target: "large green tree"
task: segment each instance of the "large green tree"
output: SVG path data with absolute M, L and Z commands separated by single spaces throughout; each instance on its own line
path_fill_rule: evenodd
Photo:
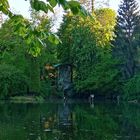
M 26 47 L 23 41 L 19 36 L 15 36 L 14 33 L 13 29 L 10 23 L 11 23 L 11 20 L 7 20 L 2 26 L 0 30 L 0 74 L 1 72 L 0 81 L 0 89 L 1 91 L 0 98 L 7 98 L 10 96 L 27 92 L 28 80 L 27 74 L 28 72 L 28 65 L 25 54 L 26 50 Z
M 53 64 L 55 61 L 55 56 L 54 49 L 55 51 L 55 46 L 51 44 L 49 44 L 47 39 L 43 41 L 47 44 L 47 47 L 42 48 L 42 50 L 38 56 L 39 57 L 33 57 L 35 56 L 28 54 L 28 50 L 31 46 L 27 46 L 26 42 L 19 35 L 15 35 L 14 30 L 14 29 L 11 23 L 14 22 L 10 19 L 6 21 L 5 21 L 0 30 L 0 70 L 1 74 L 0 79 L 0 83 L 1 97 L 7 97 L 17 95 L 21 95 L 21 93 L 26 94 L 28 93 L 26 92 L 33 93 L 38 93 L 38 95 L 44 93 L 43 97 L 47 95 L 47 89 L 51 85 L 48 85 L 49 79 L 47 78 L 47 74 L 44 69 L 46 63 Z M 38 19 L 39 24 L 35 27 L 40 29 L 38 30 L 46 31 L 50 30 L 50 22 L 48 18 L 46 17 L 36 17 L 36 21 Z M 42 89 L 42 85 L 43 87 L 45 84 L 45 88 Z M 49 28 L 44 28 L 47 26 Z
M 72 14 L 69 14 L 64 17 L 63 22 L 58 33 L 59 36 L 63 43 L 59 45 L 58 50 L 58 57 L 60 62 L 63 63 L 68 63 L 73 65 L 74 67 L 73 72 L 75 72 L 73 76 L 76 90 L 80 92 L 91 91 L 99 92 L 103 93 L 117 91 L 118 86 L 119 79 L 118 81 L 119 72 L 115 67 L 117 61 L 112 58 L 112 48 L 110 42 L 113 38 L 113 31 L 112 26 L 114 25 L 106 26 L 110 23 L 106 23 L 102 24 L 100 16 L 93 20 L 87 17 L 87 18 L 83 20 L 83 19 L 77 16 L 73 16 Z M 113 17 L 112 19 L 113 21 L 109 24 L 115 23 L 115 15 L 113 20 Z M 96 20 L 99 18 L 101 21 Z
M 17 15 L 13 14 L 10 10 L 10 6 L 8 2 L 8 0 L 1 0 L 0 3 L 0 11 L 9 16 L 13 21 L 13 27 L 15 27 L 14 31 L 24 39 L 27 45 L 28 46 L 29 46 L 28 52 L 34 56 L 36 56 L 41 53 L 40 52 L 41 50 L 46 44 L 44 41 L 44 39 L 48 39 L 48 41 L 52 43 L 57 44 L 59 43 L 59 40 L 56 35 L 51 32 L 48 31 L 44 32 L 41 30 L 31 25 L 33 24 L 26 20 L 22 15 Z M 82 16 L 84 16 L 88 15 L 88 14 L 81 5 L 77 1 L 57 0 L 49 0 L 45 2 L 41 0 L 29 0 L 30 2 L 31 8 L 38 12 L 41 11 L 45 12 L 47 15 L 48 11 L 53 12 L 54 12 L 54 7 L 58 6 L 56 5 L 62 6 L 64 10 L 68 10 L 70 9 L 74 14 L 78 14 Z M 42 38 L 39 37 L 42 36 Z M 34 42 L 31 41 L 34 40 Z
M 138 6 L 137 2 L 134 0 L 122 0 L 120 5 L 119 7 L 117 20 L 116 31 L 116 35 L 115 46 L 116 46 L 115 50 L 115 54 L 117 58 L 121 59 L 122 63 L 121 62 L 120 68 L 122 72 L 123 78 L 126 79 L 131 77 L 135 74 L 136 66 L 136 56 L 138 44 L 137 42 L 137 38 L 138 34 L 139 34 L 138 29 L 140 25 L 140 18 Z

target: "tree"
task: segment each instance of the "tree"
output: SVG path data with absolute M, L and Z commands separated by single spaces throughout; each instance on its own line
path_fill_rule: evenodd
M 27 61 L 25 55 L 26 50 L 25 49 L 26 47 L 23 41 L 19 36 L 15 36 L 13 30 L 10 23 L 11 23 L 11 20 L 9 20 L 5 22 L 0 29 L 0 74 L 1 72 L 0 81 L 0 89 L 1 91 L 0 98 L 7 98 L 14 95 L 26 93 L 27 92 L 27 88 L 29 84 L 28 81 L 28 75 L 27 77 L 28 69 L 27 71 L 28 67 Z
M 36 56 L 41 53 L 40 52 L 43 46 L 44 48 L 46 44 L 45 45 L 44 40 L 40 40 L 42 39 L 37 36 L 43 36 L 44 39 L 47 39 L 48 37 L 48 41 L 55 44 L 58 44 L 60 41 L 56 35 L 51 32 L 43 32 L 38 29 L 35 27 L 21 15 L 17 15 L 13 14 L 10 10 L 10 6 L 9 5 L 8 0 L 1 0 L 0 3 L 0 11 L 9 16 L 13 21 L 13 27 L 15 27 L 15 33 L 16 33 L 22 37 L 25 41 L 27 45 L 28 47 L 29 45 L 29 53 L 33 55 L 34 56 Z M 45 2 L 41 0 L 30 0 L 31 8 L 39 12 L 40 11 L 44 11 L 42 12 L 48 13 L 48 11 L 54 12 L 53 8 L 57 5 L 62 6 L 64 10 L 68 10 L 70 9 L 74 14 L 78 14 L 82 16 L 84 16 L 88 15 L 88 11 L 87 13 L 82 6 L 76 1 L 58 0 L 49 0 L 46 2 Z M 34 43 L 31 43 L 32 40 L 34 40 Z
M 105 26 L 106 22 L 103 26 L 98 20 L 95 20 L 101 17 L 99 17 L 93 20 L 87 17 L 87 18 L 83 20 L 83 19 L 77 16 L 73 16 L 72 14 L 67 14 L 64 18 L 59 31 L 58 34 L 63 43 L 58 46 L 58 56 L 60 63 L 65 64 L 63 63 L 68 63 L 73 65 L 74 67 L 73 71 L 74 75 L 73 76 L 75 87 L 75 89 L 79 92 L 83 92 L 87 91 L 86 93 L 93 91 L 101 93 L 109 93 L 115 91 L 115 93 L 118 89 L 119 82 L 118 78 L 119 76 L 119 72 L 115 67 L 117 63 L 117 62 L 112 56 L 112 48 L 110 42 L 113 38 L 113 32 L 112 25 L 108 26 Z M 114 22 L 115 20 L 115 15 L 114 17 Z
M 113 10 L 109 8 L 100 8 L 96 10 L 95 9 L 95 14 L 97 19 L 103 27 L 109 26 L 109 27 L 113 32 L 114 30 L 114 28 L 116 24 L 116 12 Z
M 120 66 L 121 71 L 124 78 L 125 79 L 132 77 L 134 74 L 136 69 L 136 65 L 135 58 L 137 50 L 138 45 L 137 42 L 138 29 L 140 21 L 140 17 L 139 13 L 138 6 L 137 2 L 134 0 L 122 0 L 118 12 L 117 23 L 116 28 L 116 32 L 115 47 L 116 45 L 115 51 L 114 51 L 117 58 L 121 59 L 122 62 Z
M 123 98 L 126 100 L 131 100 L 129 101 L 133 100 L 140 101 L 140 85 L 139 87 L 140 83 L 140 73 L 136 74 L 131 78 L 124 83 L 123 90 L 124 94 Z
M 63 22 L 58 32 L 58 34 L 59 36 L 62 41 L 62 44 L 59 44 L 58 51 L 58 58 L 61 62 L 62 63 L 67 63 L 71 64 L 73 59 L 71 55 L 71 47 L 73 46 L 69 45 L 72 43 L 72 32 L 73 30 L 78 28 L 79 24 L 81 27 L 81 34 L 82 32 L 82 27 L 88 26 L 90 27 L 89 31 L 90 30 L 95 32 L 96 39 L 96 43 L 101 46 L 105 46 L 107 44 L 113 39 L 114 35 L 114 27 L 116 23 L 116 15 L 114 10 L 107 8 L 102 8 L 97 10 L 96 9 L 94 16 L 96 19 L 94 20 L 89 17 L 83 19 L 78 16 L 74 16 L 73 14 L 69 13 L 65 16 L 64 15 Z M 87 41 L 90 43 L 91 40 Z M 78 38 L 80 36 L 79 34 Z M 80 29 L 79 30 L 80 32 Z M 76 41 L 76 38 L 75 39 Z
M 28 49 L 30 48 L 26 43 L 19 35 L 15 35 L 13 26 L 11 24 L 13 21 L 10 19 L 6 21 L 5 22 L 0 29 L 0 70 L 2 74 L 0 78 L 1 79 L 0 86 L 1 91 L 2 91 L 0 96 L 2 97 L 7 96 L 21 95 L 21 93 L 25 94 L 30 93 L 37 93 L 37 95 L 42 95 L 43 91 L 44 95 L 45 98 L 48 93 L 46 90 L 42 89 L 42 83 L 45 83 L 45 87 L 49 88 L 51 86 L 46 83 L 47 81 L 49 84 L 49 79 L 45 78 L 47 77 L 47 73 L 42 73 L 44 74 L 42 77 L 41 71 L 45 71 L 45 63 L 54 64 L 56 60 L 55 57 L 55 53 L 54 51 L 56 47 L 53 45 L 49 43 L 47 39 L 43 41 L 47 44 L 47 47 L 42 48 L 42 50 L 38 56 L 39 57 L 34 57 L 34 56 L 27 53 Z M 45 32 L 50 30 L 50 22 L 48 18 L 46 17 L 36 17 L 37 20 L 38 18 L 38 24 L 36 28 Z M 47 26 L 48 28 L 45 27 Z M 43 77 L 42 79 L 40 78 Z

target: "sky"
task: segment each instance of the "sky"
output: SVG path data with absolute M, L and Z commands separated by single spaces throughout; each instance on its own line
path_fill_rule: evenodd
M 29 0 L 8 0 L 10 5 L 10 8 L 12 11 L 13 12 L 16 14 L 21 14 L 26 18 L 30 18 L 30 11 L 29 13 L 30 7 Z M 63 15 L 62 9 L 60 8 L 56 8 L 56 11 L 54 19 L 56 20 L 56 24 L 55 22 L 56 27 L 60 25 L 59 24 L 62 20 L 62 16 L 60 15 Z M 109 7 L 113 9 L 117 12 L 118 8 L 119 5 L 121 0 L 107 0 L 105 1 L 109 1 Z M 101 2 L 104 0 L 95 0 L 95 2 L 97 1 L 101 1 Z M 140 0 L 137 0 L 139 4 L 140 6 Z
M 12 11 L 15 13 L 18 13 L 23 15 L 24 17 L 29 18 L 30 17 L 29 14 L 29 1 L 21 0 L 8 0 Z M 111 8 L 117 11 L 119 3 L 120 3 L 120 0 L 110 0 L 110 5 L 109 3 L 110 7 Z M 103 0 L 99 0 L 101 1 Z M 59 11 L 60 13 L 60 10 Z
M 29 18 L 30 16 L 29 11 L 29 7 L 30 3 L 29 5 L 29 0 L 24 1 L 26 0 L 8 0 L 12 11 L 15 13 L 18 13 L 23 15 L 24 17 Z M 116 12 L 118 10 L 118 6 L 119 6 L 121 0 L 107 0 L 105 1 L 109 1 L 110 8 L 114 9 Z M 137 0 L 139 3 L 140 6 L 140 0 Z M 104 0 L 97 0 L 102 2 Z M 61 11 L 62 10 L 59 10 L 59 14 Z M 96 0 L 95 1 L 96 3 Z M 58 9 L 57 10 L 58 12 Z
M 22 14 L 24 17 L 29 18 L 29 1 L 21 0 L 8 0 L 10 5 L 10 9 L 15 13 L 18 14 Z

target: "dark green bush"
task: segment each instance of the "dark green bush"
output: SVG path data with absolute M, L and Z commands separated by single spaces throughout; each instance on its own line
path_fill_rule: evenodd
M 138 74 L 136 75 L 130 79 L 128 80 L 127 81 L 124 85 L 123 87 L 124 95 L 124 99 L 127 100 L 140 100 L 140 74 Z
M 51 83 L 48 79 L 47 81 L 43 80 L 44 81 L 41 81 L 40 91 L 40 95 L 44 98 L 49 97 L 50 96 L 52 91 L 51 87 Z
M 17 68 L 11 65 L 3 64 L 1 64 L 0 67 L 0 92 L 1 90 L 0 94 L 0 98 L 7 98 L 11 96 L 18 95 L 24 93 L 28 92 L 27 91 L 28 82 L 27 78 L 20 70 L 16 69 Z

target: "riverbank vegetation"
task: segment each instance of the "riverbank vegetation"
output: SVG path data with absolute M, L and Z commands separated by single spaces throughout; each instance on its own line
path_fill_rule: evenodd
M 0 29 L 0 99 L 8 99 L 15 96 L 30 96 L 34 95 L 43 97 L 45 99 L 52 97 L 60 97 L 64 94 L 74 98 L 78 97 L 85 98 L 92 94 L 96 97 L 105 97 L 103 98 L 130 100 L 140 101 L 140 64 L 139 60 L 140 34 L 140 16 L 138 4 L 135 0 L 122 0 L 117 13 L 113 10 L 109 8 L 94 8 L 93 2 L 91 5 L 83 1 L 80 2 L 88 7 L 85 8 L 89 9 L 90 14 L 88 14 L 84 11 L 78 12 L 82 9 L 77 2 L 72 2 L 68 4 L 72 12 L 68 11 L 64 13 L 62 21 L 56 35 L 51 31 L 53 21 L 45 14 L 40 14 L 39 9 L 45 11 L 46 7 L 42 7 L 43 3 L 38 6 L 32 3 L 32 8 L 34 8 L 31 13 L 31 22 L 21 16 L 13 16 L 9 13 L 10 18 L 3 23 Z M 52 2 L 49 10 L 53 10 L 57 3 Z M 69 66 L 71 69 L 69 75 L 65 66 Z M 61 77 L 61 73 L 63 73 L 63 77 Z

